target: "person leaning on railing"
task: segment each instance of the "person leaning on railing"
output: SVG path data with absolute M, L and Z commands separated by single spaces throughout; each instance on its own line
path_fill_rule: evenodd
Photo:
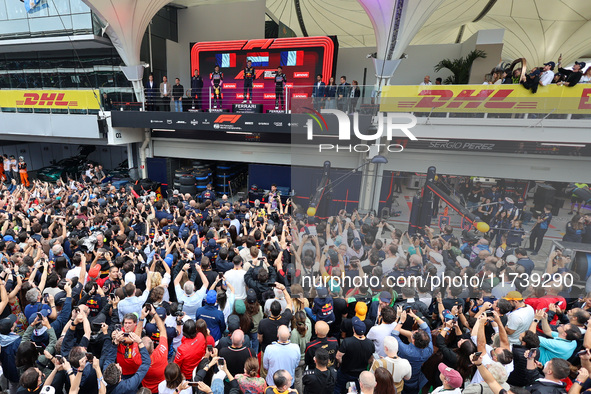
M 571 87 L 575 86 L 580 80 L 583 75 L 582 71 L 585 67 L 587 63 L 576 61 L 572 68 L 572 70 L 568 70 L 561 67 L 561 63 L 562 57 L 560 56 L 558 60 L 558 69 L 559 73 L 566 76 L 566 80 L 563 82 L 558 82 L 557 85 L 562 85 L 566 86 Z

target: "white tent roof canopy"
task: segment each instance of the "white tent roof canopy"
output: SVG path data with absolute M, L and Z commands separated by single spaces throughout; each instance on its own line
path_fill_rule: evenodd
M 418 9 L 426 3 L 439 4 L 424 24 L 412 38 L 410 45 L 444 44 L 455 43 L 462 28 L 461 43 L 479 30 L 505 28 L 503 58 L 509 60 L 525 57 L 530 65 L 540 65 L 544 62 L 557 59 L 562 52 L 564 64 L 571 63 L 579 58 L 591 56 L 591 7 L 588 0 L 407 0 L 409 8 Z M 340 46 L 345 47 L 377 46 L 376 40 L 370 19 L 359 2 L 355 0 L 299 0 L 302 16 L 308 35 L 338 35 Z M 267 7 L 269 11 L 298 34 L 302 35 L 296 13 L 294 0 L 267 0 Z

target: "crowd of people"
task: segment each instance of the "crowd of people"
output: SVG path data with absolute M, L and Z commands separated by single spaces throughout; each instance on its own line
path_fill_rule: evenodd
M 3 387 L 11 393 L 283 393 L 444 393 L 580 393 L 590 388 L 591 331 L 585 331 L 591 308 L 591 294 L 580 293 L 576 284 L 585 279 L 567 271 L 568 259 L 559 249 L 550 256 L 545 267 L 535 267 L 524 249 L 507 247 L 502 254 L 496 253 L 490 234 L 465 238 L 447 226 L 441 234 L 429 227 L 413 236 L 372 215 L 344 211 L 325 219 L 310 217 L 289 198 L 284 205 L 274 188 L 260 204 L 216 198 L 214 191 L 202 197 L 173 193 L 166 199 L 150 190 L 116 188 L 108 184 L 82 182 L 49 184 L 33 180 L 30 188 L 18 184 L 11 192 L 4 186 L 0 195 L 0 358 Z M 433 284 L 404 285 L 402 279 L 411 277 L 449 279 Z M 548 274 L 550 279 L 535 286 L 528 276 L 538 270 Z M 456 284 L 459 278 L 478 279 Z

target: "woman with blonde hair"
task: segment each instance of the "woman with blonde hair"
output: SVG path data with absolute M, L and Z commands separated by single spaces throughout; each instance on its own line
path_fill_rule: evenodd
M 293 312 L 294 314 L 299 311 L 305 311 L 305 308 L 309 308 L 309 303 L 308 299 L 304 297 L 304 292 L 302 286 L 298 284 L 293 284 L 291 288 L 292 301 L 294 309 Z

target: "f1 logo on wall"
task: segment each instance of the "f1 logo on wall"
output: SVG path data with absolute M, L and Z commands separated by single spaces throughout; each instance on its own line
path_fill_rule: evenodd
M 218 116 L 214 122 L 213 127 L 217 130 L 227 130 L 238 131 L 242 130 L 242 127 L 234 125 L 243 115 L 228 114 L 224 114 Z
M 222 115 L 218 116 L 214 122 L 215 123 L 222 123 L 227 122 L 232 123 L 236 123 L 236 121 L 243 115 L 230 115 L 224 114 L 226 115 Z

